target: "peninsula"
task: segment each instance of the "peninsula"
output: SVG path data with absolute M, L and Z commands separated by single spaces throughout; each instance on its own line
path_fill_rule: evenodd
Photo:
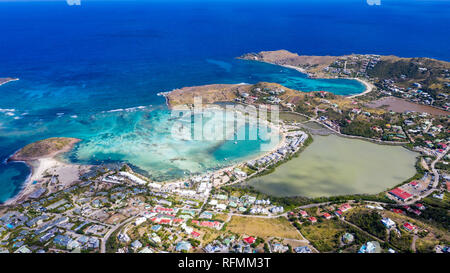
M 190 105 L 194 103 L 194 97 L 202 97 L 202 104 L 210 104 L 218 102 L 222 102 L 233 101 L 236 97 L 236 92 L 242 89 L 246 89 L 246 85 L 220 84 L 213 84 L 211 85 L 198 86 L 190 87 L 185 87 L 180 89 L 176 89 L 170 92 L 163 92 L 158 94 L 165 96 L 167 101 L 167 106 L 172 109 L 175 106 L 186 105 Z
M 74 138 L 56 137 L 38 141 L 27 145 L 15 153 L 11 156 L 10 161 L 23 161 L 28 162 L 45 158 L 53 157 L 57 155 L 68 151 L 77 143 L 82 140 Z
M 81 174 L 85 171 L 89 169 L 89 166 L 77 165 L 62 162 L 55 158 L 61 154 L 69 151 L 77 143 L 82 140 L 74 138 L 55 137 L 38 141 L 27 145 L 12 155 L 7 161 L 21 161 L 26 163 L 31 169 L 31 174 L 25 183 L 20 193 L 15 197 L 5 202 L 5 205 L 20 203 L 28 199 L 37 199 L 45 193 L 49 194 L 69 186 L 77 182 Z
M 372 100 L 391 96 L 415 103 L 448 111 L 450 107 L 448 100 L 450 93 L 450 63 L 434 59 L 421 57 L 411 58 L 405 58 L 394 56 L 384 56 L 372 54 L 355 54 L 339 56 L 303 56 L 283 50 L 265 51 L 257 53 L 248 53 L 238 57 L 240 59 L 264 62 L 296 69 L 312 78 L 340 78 L 357 79 L 366 85 L 366 92 L 356 96 L 361 96 L 366 100 Z M 413 106 L 410 111 L 417 110 Z

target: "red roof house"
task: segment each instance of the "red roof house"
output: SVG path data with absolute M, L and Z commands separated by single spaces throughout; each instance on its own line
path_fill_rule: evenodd
M 412 197 L 413 196 L 409 193 L 399 188 L 396 188 L 388 192 L 390 193 L 390 194 L 399 199 L 403 201 L 404 201 Z
M 249 244 L 253 244 L 255 242 L 255 238 L 251 236 L 243 239 L 243 240 Z
M 399 214 L 404 214 L 403 210 L 399 209 L 392 209 L 393 212 Z
M 419 203 L 418 202 L 415 206 L 419 209 L 421 210 L 425 210 L 425 206 L 423 204 Z
M 159 223 L 162 224 L 170 224 L 171 220 L 169 219 L 161 219 Z
M 422 212 L 419 210 L 415 210 L 417 209 L 411 211 L 413 212 L 413 213 L 419 216 L 420 216 Z
M 302 217 L 307 217 L 308 215 L 308 213 L 306 211 L 302 210 L 301 209 L 300 214 Z
M 408 222 L 404 224 L 403 227 L 405 229 L 408 231 L 410 231 L 410 232 L 415 230 L 416 228 L 415 226 Z
M 351 206 L 347 203 L 342 205 L 341 205 L 339 209 L 343 212 L 347 211 L 347 210 L 351 209 Z
M 176 218 L 174 219 L 173 220 L 173 224 L 179 224 L 183 223 L 184 220 L 180 218 Z
M 437 145 L 442 149 L 446 149 L 447 148 L 447 144 L 443 143 L 438 143 Z

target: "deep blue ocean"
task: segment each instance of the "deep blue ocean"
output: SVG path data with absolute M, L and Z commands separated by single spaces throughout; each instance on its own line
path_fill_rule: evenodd
M 84 146 L 78 147 L 81 156 L 134 161 L 126 157 L 130 143 L 142 143 L 143 136 L 154 139 L 162 138 L 166 132 L 154 132 L 169 115 L 162 99 L 156 93 L 186 86 L 220 83 L 255 83 L 259 81 L 277 82 L 303 91 L 324 90 L 343 95 L 359 93 L 364 89 L 360 83 L 348 80 L 311 80 L 296 71 L 272 65 L 234 59 L 244 53 L 282 49 L 307 55 L 338 55 L 356 53 L 390 54 L 407 57 L 421 56 L 450 61 L 450 1 L 381 0 L 381 6 L 369 6 L 365 0 L 281 1 L 97 1 L 81 0 L 81 6 L 68 6 L 65 0 L 49 2 L 7 2 L 0 0 L 0 77 L 17 77 L 21 80 L 0 86 L 0 162 L 29 142 L 53 136 L 70 136 L 82 138 Z M 29 173 L 28 167 L 20 163 L 2 163 L 0 167 L 0 203 L 17 194 Z M 223 147 L 210 152 L 211 160 L 222 161 L 217 155 L 233 151 L 234 147 L 227 142 Z M 107 112 L 111 110 L 131 108 L 143 105 L 143 110 Z M 183 168 L 168 164 L 171 173 L 181 173 Z M 154 165 L 155 171 L 167 168 L 164 161 Z M 208 164 L 199 161 L 195 169 L 209 168 Z M 197 154 L 194 149 L 185 152 L 191 155 Z

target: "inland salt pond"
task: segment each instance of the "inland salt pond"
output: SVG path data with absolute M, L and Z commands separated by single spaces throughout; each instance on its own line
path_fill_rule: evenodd
M 380 145 L 361 140 L 344 138 L 333 135 L 325 136 L 313 135 L 314 142 L 309 146 L 298 156 L 276 168 L 271 174 L 249 180 L 246 185 L 252 186 L 258 191 L 275 196 L 302 196 L 311 198 L 325 196 L 331 196 L 351 194 L 373 194 L 381 192 L 402 182 L 416 174 L 415 164 L 418 154 L 399 146 Z

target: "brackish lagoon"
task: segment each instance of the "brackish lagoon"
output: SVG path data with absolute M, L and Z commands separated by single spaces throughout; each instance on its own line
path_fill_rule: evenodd
M 313 136 L 314 142 L 308 147 L 296 158 L 280 166 L 271 174 L 250 180 L 247 184 L 262 192 L 276 196 L 301 196 L 310 197 L 331 196 L 362 193 L 374 194 L 385 190 L 398 184 L 414 175 L 416 158 L 418 154 L 399 146 L 380 145 L 361 140 L 339 137 L 335 135 L 325 136 Z

